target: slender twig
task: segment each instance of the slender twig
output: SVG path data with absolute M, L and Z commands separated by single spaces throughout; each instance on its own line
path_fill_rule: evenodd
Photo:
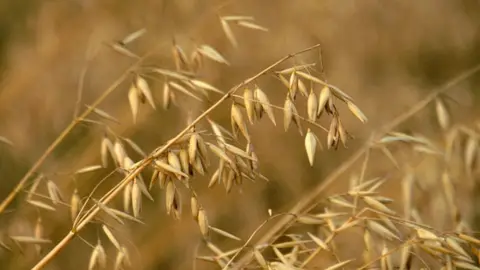
M 105 205 L 114 199 L 130 181 L 131 181 L 142 171 L 148 166 L 160 155 L 166 151 L 189 131 L 199 122 L 209 115 L 211 112 L 219 106 L 240 88 L 251 83 L 272 70 L 280 64 L 295 56 L 312 50 L 320 46 L 318 44 L 293 54 L 287 55 L 253 76 L 243 82 L 232 88 L 215 103 L 193 121 L 187 127 L 177 134 L 174 138 L 170 140 L 162 147 L 158 150 L 155 151 L 146 158 L 116 186 L 100 199 L 100 202 Z M 78 222 L 77 226 L 70 231 L 54 248 L 35 265 L 32 269 L 35 270 L 41 269 L 47 265 L 58 253 L 61 250 L 72 240 L 74 236 L 88 224 L 97 215 L 100 210 L 99 206 L 95 205 L 83 219 Z
M 321 182 L 309 193 L 296 203 L 289 212 L 290 213 L 297 215 L 310 211 L 318 197 L 328 188 L 344 173 L 355 164 L 357 160 L 365 154 L 371 148 L 371 140 L 369 140 L 344 162 Z M 444 92 L 480 71 L 480 64 L 464 71 L 441 86 L 435 89 L 422 100 L 408 110 L 387 123 L 379 129 L 379 132 L 375 132 L 378 136 L 382 136 L 412 117 L 417 113 L 422 110 L 440 94 Z M 279 237 L 284 230 L 287 229 L 294 220 L 291 216 L 286 216 L 280 220 L 259 240 L 257 245 L 262 245 L 273 242 Z M 253 253 L 249 252 L 238 260 L 235 270 L 249 264 L 253 258 Z

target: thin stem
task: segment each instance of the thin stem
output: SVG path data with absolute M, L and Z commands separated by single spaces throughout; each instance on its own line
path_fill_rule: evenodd
M 105 205 L 114 199 L 130 181 L 131 181 L 160 155 L 166 151 L 189 131 L 199 122 L 209 115 L 211 112 L 219 106 L 240 88 L 249 84 L 270 71 L 283 62 L 295 56 L 312 50 L 320 46 L 319 44 L 318 44 L 293 54 L 288 55 L 280 59 L 252 77 L 232 88 L 215 103 L 211 106 L 184 129 L 157 151 L 155 151 L 145 159 L 116 186 L 100 199 L 100 202 Z M 38 270 L 44 267 L 69 243 L 73 236 L 85 227 L 97 215 L 100 210 L 99 206 L 96 204 L 82 220 L 45 256 L 31 269 L 34 270 Z
M 303 196 L 301 200 L 297 202 L 289 212 L 293 214 L 298 215 L 310 211 L 318 197 L 328 188 L 345 172 L 356 163 L 359 158 L 363 156 L 365 152 L 369 150 L 371 146 L 370 139 L 363 146 L 352 155 L 313 189 L 310 193 L 305 196 Z M 423 109 L 440 94 L 444 92 L 480 71 L 480 64 L 479 64 L 461 73 L 447 82 L 443 85 L 435 89 L 427 96 L 408 110 L 387 123 L 379 129 L 378 135 L 381 136 L 403 123 L 410 118 Z M 280 220 L 258 241 L 258 245 L 272 242 L 276 240 L 276 239 L 294 220 L 291 216 L 286 216 Z M 241 257 L 236 265 L 240 268 L 250 263 L 253 257 L 252 251 Z

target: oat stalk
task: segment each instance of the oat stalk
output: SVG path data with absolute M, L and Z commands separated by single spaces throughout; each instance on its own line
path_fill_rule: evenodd
M 162 147 L 151 154 L 145 159 L 117 185 L 100 199 L 101 204 L 106 205 L 116 197 L 130 181 L 131 181 L 156 158 L 163 153 L 199 122 L 205 118 L 214 110 L 233 95 L 238 89 L 253 82 L 258 78 L 268 73 L 282 63 L 297 55 L 314 50 L 320 46 L 320 43 L 292 54 L 285 56 L 253 76 L 232 88 L 223 96 L 218 101 L 212 105 L 194 120 L 184 129 Z M 41 269 L 47 265 L 74 237 L 82 229 L 91 222 L 100 210 L 100 209 L 97 203 L 88 213 L 56 246 L 35 265 L 32 269 L 37 270 Z M 114 85 L 113 90 L 122 81 L 118 79 L 118 83 Z M 98 105 L 104 98 L 100 99 L 93 105 Z M 104 93 L 102 97 L 107 96 L 107 93 L 114 91 L 111 90 Z M 90 110 L 86 112 L 92 112 Z
M 285 216 L 281 219 L 268 231 L 260 239 L 255 246 L 264 246 L 275 241 L 291 224 L 295 222 L 295 216 L 298 216 L 311 210 L 316 205 L 315 202 L 319 197 L 323 193 L 344 173 L 358 161 L 371 147 L 373 142 L 381 138 L 386 134 L 409 119 L 428 105 L 435 100 L 437 96 L 449 90 L 453 87 L 467 79 L 480 71 L 480 64 L 464 71 L 441 86 L 431 91 L 432 92 L 408 110 L 387 123 L 378 129 L 374 136 L 371 137 L 375 140 L 368 139 L 364 145 L 332 172 L 310 192 L 295 204 L 289 212 L 293 215 Z M 254 257 L 253 251 L 249 251 L 241 257 L 240 257 L 234 269 L 240 269 L 251 262 Z

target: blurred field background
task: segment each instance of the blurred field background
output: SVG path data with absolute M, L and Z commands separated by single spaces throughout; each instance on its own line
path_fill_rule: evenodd
M 368 125 L 363 125 L 350 114 L 342 118 L 346 127 L 355 138 L 346 149 L 319 152 L 313 169 L 308 165 L 303 139 L 292 127 L 286 134 L 281 124 L 274 128 L 267 118 L 250 128 L 262 171 L 272 182 L 245 183 L 241 190 L 237 188 L 227 195 L 222 188 L 207 190 L 208 179 L 199 179 L 196 187 L 212 224 L 246 239 L 268 215 L 267 210 L 286 211 L 361 145 L 376 128 L 403 112 L 433 89 L 462 71 L 480 62 L 480 2 L 471 0 L 377 1 L 288 0 L 240 1 L 160 0 L 116 1 L 71 0 L 67 1 L 8 0 L 0 2 L 0 135 L 10 139 L 15 146 L 0 145 L 0 198 L 4 198 L 47 147 L 72 120 L 80 75 L 86 64 L 87 55 L 95 55 L 88 65 L 81 104 L 89 104 L 97 97 L 132 64 L 132 60 L 113 51 L 105 45 L 143 27 L 148 33 L 132 44 L 132 50 L 141 55 L 158 45 L 160 49 L 147 63 L 170 69 L 174 68 L 170 48 L 173 37 L 187 52 L 192 46 L 192 42 L 207 43 L 218 49 L 232 63 L 230 67 L 208 61 L 201 75 L 204 80 L 225 91 L 283 56 L 318 43 L 322 46 L 324 67 L 329 82 L 339 87 L 351 95 L 369 118 Z M 151 194 L 157 199 L 153 203 L 146 200 L 142 212 L 145 225 L 125 225 L 117 235 L 128 245 L 136 269 L 192 269 L 195 251 L 201 237 L 196 224 L 189 216 L 188 197 L 184 197 L 184 216 L 181 221 L 173 221 L 164 211 L 163 192 L 156 190 Z M 137 123 L 133 124 L 127 97 L 129 81 L 123 83 L 100 107 L 121 121 L 121 125 L 111 124 L 115 132 L 133 140 L 147 152 L 164 143 L 186 125 L 188 115 L 197 115 L 207 106 L 187 98 L 180 100 L 180 107 L 164 111 L 142 106 Z M 103 131 L 96 126 L 80 124 L 42 165 L 42 172 L 51 176 L 67 195 L 75 188 L 71 177 L 62 175 L 88 165 L 99 164 L 100 143 Z M 471 125 L 477 121 L 480 75 L 476 75 L 449 92 L 451 99 L 448 103 L 455 122 Z M 37 211 L 24 203 L 21 195 L 0 218 L 0 234 L 30 233 L 38 215 Z M 86 269 L 92 248 L 77 238 L 48 265 L 48 269 Z M 235 28 L 240 48 L 233 49 L 221 30 L 218 15 L 253 15 L 257 22 L 271 31 L 266 33 Z M 11 251 L 0 248 L 0 264 L 2 269 L 28 269 L 40 258 L 32 251 L 15 248 Z M 371 177 L 390 173 L 392 181 L 384 188 L 385 196 L 399 196 L 397 179 L 402 177 L 381 154 L 373 154 L 367 175 Z M 67 208 L 54 214 L 41 212 L 47 235 L 55 244 L 67 233 L 71 225 Z M 417 131 L 439 139 L 440 134 L 432 106 L 401 127 L 402 131 Z M 460 195 L 464 202 L 462 212 L 475 228 L 475 210 L 478 206 L 474 189 L 464 189 Z M 82 175 L 75 180 L 80 193 L 85 196 L 110 170 Z M 258 82 L 269 95 L 272 103 L 282 106 L 285 93 L 276 80 L 263 79 Z M 441 204 L 425 205 L 425 211 L 430 213 L 425 219 L 441 228 L 446 226 Z M 418 169 L 426 179 L 437 177 L 442 165 L 434 162 L 424 162 Z M 212 114 L 212 118 L 230 127 L 228 105 Z M 92 225 L 80 235 L 94 245 L 100 230 Z M 414 163 L 418 157 L 400 148 L 395 150 L 401 160 Z M 101 195 L 120 178 L 113 177 L 95 193 Z M 338 180 L 337 191 L 346 188 L 349 178 L 348 173 Z M 155 99 L 161 104 L 161 83 L 153 83 Z M 318 55 L 310 53 L 300 58 L 306 62 L 317 61 Z M 197 269 L 217 269 L 211 264 L 197 261 Z M 113 261 L 113 247 L 106 244 L 108 253 Z M 355 245 L 346 245 L 346 251 L 356 249 Z M 352 170 L 358 173 L 361 163 Z M 227 247 L 232 244 L 227 240 L 223 245 Z M 277 112 L 279 123 L 282 116 Z M 207 252 L 202 246 L 200 253 Z

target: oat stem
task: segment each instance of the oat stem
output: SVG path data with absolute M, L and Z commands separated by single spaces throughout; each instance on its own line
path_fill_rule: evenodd
M 285 56 L 258 73 L 234 87 L 232 88 L 215 103 L 193 121 L 184 129 L 157 151 L 155 151 L 144 160 L 116 186 L 101 198 L 99 202 L 105 205 L 114 199 L 130 181 L 131 181 L 156 158 L 164 152 L 199 122 L 206 117 L 240 88 L 251 83 L 272 70 L 280 64 L 289 59 L 295 56 L 315 49 L 321 45 L 318 44 L 295 53 Z M 74 237 L 76 233 L 83 229 L 88 223 L 90 223 L 100 210 L 99 206 L 96 205 L 91 208 L 88 215 L 81 220 L 76 227 L 71 230 L 56 246 L 35 265 L 32 269 L 37 270 L 41 269 L 47 265 L 70 241 Z M 100 103 L 98 101 L 93 105 Z M 99 99 L 100 101 L 104 99 Z
M 335 180 L 355 164 L 357 160 L 361 157 L 370 149 L 372 141 L 368 140 L 367 142 L 344 162 L 321 182 L 310 192 L 295 204 L 289 212 L 296 216 L 309 211 L 314 203 L 323 192 L 333 184 Z M 445 92 L 480 71 L 480 64 L 464 71 L 441 86 L 435 89 L 428 95 L 408 110 L 382 126 L 376 134 L 380 137 L 406 121 L 418 112 L 422 110 L 440 94 Z M 274 225 L 256 244 L 261 245 L 272 242 L 296 220 L 291 216 L 285 216 Z M 236 269 L 243 267 L 251 262 L 253 256 L 252 252 L 249 252 L 241 257 L 236 265 Z

